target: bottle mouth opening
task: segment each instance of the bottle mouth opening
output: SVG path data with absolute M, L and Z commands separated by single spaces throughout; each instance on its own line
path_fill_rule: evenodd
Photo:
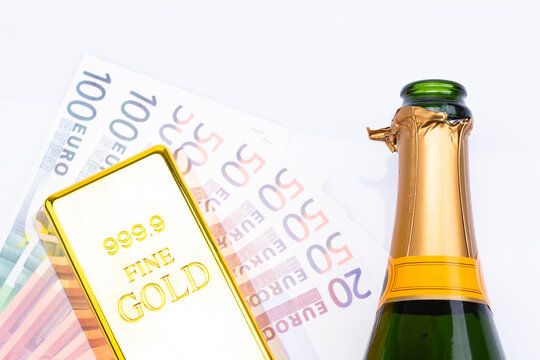
M 451 101 L 457 101 L 461 102 L 467 95 L 466 91 L 464 86 L 456 82 L 447 80 L 435 79 L 429 79 L 427 80 L 423 80 L 412 82 L 404 86 L 404 87 L 401 91 L 400 96 L 405 100 L 413 100 L 445 99 Z
M 400 94 L 403 101 L 402 106 L 418 106 L 433 111 L 447 113 L 449 120 L 461 120 L 472 117 L 472 113 L 465 104 L 464 100 L 467 94 L 464 86 L 454 81 L 435 79 L 429 79 L 427 80 L 416 81 L 405 85 Z

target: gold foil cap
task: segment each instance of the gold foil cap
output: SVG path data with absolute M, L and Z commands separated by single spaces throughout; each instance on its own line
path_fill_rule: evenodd
M 399 173 L 398 196 L 392 245 L 390 255 L 393 259 L 406 256 L 437 255 L 477 258 L 477 251 L 472 220 L 468 174 L 468 149 L 467 138 L 472 128 L 472 118 L 455 121 L 449 121 L 446 113 L 430 111 L 420 107 L 406 106 L 397 110 L 390 127 L 377 130 L 368 129 L 369 136 L 373 140 L 385 142 L 392 152 L 399 152 Z

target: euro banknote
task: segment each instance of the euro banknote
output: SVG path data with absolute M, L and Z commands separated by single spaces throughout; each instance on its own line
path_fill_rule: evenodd
M 125 77 L 128 71 L 87 55 L 79 66 L 58 113 L 39 157 L 40 161 L 34 166 L 33 175 L 25 188 L 24 195 L 19 201 L 7 228 L 0 232 L 0 313 L 48 255 L 40 244 L 38 234 L 33 228 L 32 219 L 43 203 L 46 196 L 67 186 L 74 182 L 135 153 L 148 144 L 148 133 L 153 131 L 163 120 L 172 116 L 163 112 L 167 107 L 160 106 L 162 102 L 175 101 L 177 118 L 188 109 L 215 122 L 226 121 L 230 131 L 246 128 L 252 135 L 264 141 L 283 145 L 289 132 L 282 127 L 173 87 L 142 76 L 135 78 Z M 172 124 L 159 129 L 165 139 L 171 138 Z
M 47 255 L 54 256 L 57 248 L 44 246 L 38 239 L 52 235 L 42 221 L 35 221 L 45 193 L 50 189 L 59 189 L 93 174 L 152 145 L 165 144 L 175 154 L 179 169 L 186 178 L 193 174 L 198 180 L 191 188 L 212 229 L 213 235 L 276 358 L 329 359 L 345 359 L 361 354 L 368 338 L 381 284 L 386 254 L 365 232 L 348 220 L 346 212 L 321 191 L 326 177 L 315 169 L 292 159 L 284 150 L 288 132 L 283 128 L 204 99 L 93 57 L 84 57 L 62 107 L 77 101 L 71 110 L 81 117 L 92 117 L 91 104 L 103 95 L 101 84 L 85 78 L 85 73 L 99 74 L 102 79 L 109 79 L 108 102 L 94 111 L 102 117 L 76 165 L 71 166 L 70 178 L 59 181 L 54 177 L 40 181 L 33 195 L 34 207 L 28 206 L 24 216 L 26 226 L 22 231 L 35 237 L 18 244 L 21 250 L 11 257 L 9 273 L 6 277 L 10 296 L 4 296 L 6 306 L 37 268 L 43 263 L 51 268 Z M 55 353 L 93 355 L 88 350 L 90 336 L 74 323 L 73 308 L 65 295 L 53 309 L 62 325 L 52 322 L 39 339 L 24 345 L 24 353 L 49 354 Z M 70 126 L 66 126 L 56 145 L 56 149 L 68 143 Z M 6 334 L 24 334 L 26 330 L 13 325 Z M 58 279 L 53 276 L 47 287 L 58 289 Z M 5 347 L 20 348 L 23 344 L 12 341 Z M 68 337 L 61 329 L 67 327 L 73 330 Z M 2 249 L 12 247 L 14 242 L 6 241 Z M 51 168 L 52 172 L 62 158 L 58 157 Z M 58 338 L 69 339 L 69 343 L 62 343 Z

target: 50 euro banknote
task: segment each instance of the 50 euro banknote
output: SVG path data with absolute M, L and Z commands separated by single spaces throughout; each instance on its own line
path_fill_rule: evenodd
M 222 143 L 218 151 L 203 164 L 191 162 L 187 159 L 177 164 L 184 175 L 194 171 L 201 182 L 206 196 L 199 199 L 200 209 L 218 220 L 207 220 L 215 225 L 212 230 L 216 241 L 271 348 L 275 341 L 291 359 L 347 359 L 363 353 L 369 337 L 378 299 L 387 253 L 369 238 L 367 233 L 347 219 L 347 213 L 324 194 L 306 169 L 301 170 L 283 153 L 279 155 L 263 144 L 249 143 L 241 138 Z M 190 124 L 185 124 L 188 133 Z

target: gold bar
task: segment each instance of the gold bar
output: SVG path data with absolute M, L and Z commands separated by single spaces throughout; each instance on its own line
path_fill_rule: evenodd
M 207 226 L 179 172 L 169 151 L 164 146 L 157 146 L 49 197 L 45 203 L 45 210 L 112 352 L 118 359 L 159 358 L 204 359 L 274 359 L 216 245 Z

